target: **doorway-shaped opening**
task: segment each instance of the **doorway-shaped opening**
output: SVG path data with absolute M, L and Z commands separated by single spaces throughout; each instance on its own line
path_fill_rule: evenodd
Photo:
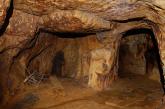
M 52 73 L 54 75 L 59 76 L 63 76 L 62 71 L 63 73 L 64 60 L 65 62 L 64 57 L 64 52 L 62 51 L 58 51 L 55 55 L 53 61 L 53 65 L 51 74 Z
M 159 81 L 160 79 L 159 71 L 159 67 L 158 63 L 160 63 L 158 53 L 157 43 L 153 34 L 151 30 L 147 29 L 134 29 L 136 30 L 131 30 L 126 32 L 123 36 L 121 43 L 119 57 L 119 76 L 124 76 L 124 74 L 133 73 L 133 74 L 144 75 L 151 79 Z
M 119 76 L 124 76 L 125 73 L 132 73 L 137 74 L 144 75 L 153 80 L 161 81 L 160 80 L 160 74 L 162 70 L 161 65 L 161 61 L 159 53 L 159 49 L 158 46 L 157 41 L 151 29 L 134 29 L 126 32 L 123 36 L 121 43 L 119 55 Z
M 111 90 L 111 94 L 115 94 L 115 96 L 117 100 L 115 101 L 120 101 L 120 103 L 116 102 L 114 103 L 116 104 L 121 105 L 123 104 L 128 104 L 123 106 L 128 106 L 128 108 L 147 109 L 153 109 L 159 107 L 159 104 L 154 103 L 158 101 L 155 101 L 159 99 L 160 100 L 163 93 L 160 81 L 161 63 L 157 43 L 154 35 L 152 31 L 148 29 L 135 29 L 133 30 L 127 31 L 123 36 L 120 46 L 119 53 L 119 72 L 118 70 L 119 79 L 113 84 L 112 85 Z M 110 103 L 112 102 L 111 100 Z

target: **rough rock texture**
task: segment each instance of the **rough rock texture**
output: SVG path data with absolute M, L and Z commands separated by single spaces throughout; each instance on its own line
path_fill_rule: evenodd
M 0 78 L 4 104 L 9 100 L 11 96 L 17 94 L 24 79 L 28 76 L 27 69 L 31 72 L 37 71 L 38 73 L 51 74 L 52 72 L 57 73 L 62 76 L 66 76 L 78 78 L 91 74 L 96 76 L 96 78 L 89 78 L 89 81 L 92 80 L 96 81 L 98 77 L 104 80 L 108 78 L 106 82 L 101 80 L 98 86 L 93 82 L 88 85 L 96 89 L 101 86 L 101 87 L 105 88 L 109 85 L 101 85 L 104 84 L 109 84 L 116 74 L 118 69 L 118 59 L 119 47 L 122 36 L 128 30 L 141 28 L 146 29 L 150 29 L 154 33 L 159 51 L 161 62 L 157 63 L 164 69 L 165 59 L 165 29 L 164 25 L 165 21 L 165 0 L 91 0 L 40 0 L 0 0 L 0 25 L 1 29 L 0 44 Z M 99 62 L 100 71 L 98 75 L 92 66 L 96 66 L 99 63 L 95 62 L 98 58 L 93 55 L 98 50 L 98 55 L 105 55 L 99 50 L 101 47 L 104 52 L 105 48 L 108 54 L 104 57 L 106 61 L 110 59 L 105 65 L 104 62 Z M 101 76 L 105 76 L 103 66 L 106 66 L 110 73 L 105 72 L 108 76 L 102 78 Z M 90 36 L 91 34 L 95 37 L 91 39 L 81 39 L 79 37 Z M 62 36 L 58 33 L 63 33 L 62 39 L 58 39 L 52 36 Z M 44 32 L 52 35 L 40 34 Z M 73 35 L 67 35 L 69 31 Z M 83 36 L 79 36 L 79 32 L 83 34 Z M 69 38 L 76 38 L 74 39 L 67 39 Z M 161 75 L 162 79 L 163 81 L 163 75 Z
M 107 84 L 110 84 L 112 80 L 112 77 L 114 80 L 117 76 L 117 74 L 113 74 L 113 72 L 117 72 L 116 67 L 114 69 L 114 64 L 112 64 L 116 61 L 114 61 L 115 57 L 114 58 L 115 54 L 115 50 L 111 50 L 111 48 L 99 48 L 101 49 L 92 50 L 91 53 L 91 57 L 89 71 L 89 80 L 88 85 L 98 90 L 106 88 L 106 87 L 110 85 Z

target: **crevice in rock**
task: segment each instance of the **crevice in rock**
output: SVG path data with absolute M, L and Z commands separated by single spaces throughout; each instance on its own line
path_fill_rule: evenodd
M 24 47 L 22 48 L 17 48 L 20 49 L 18 53 L 13 57 L 9 68 L 9 73 L 11 70 L 13 65 L 17 59 L 21 54 L 27 50 L 28 50 L 34 47 L 37 41 L 39 35 L 39 31 L 38 34 L 37 32 L 35 36 L 34 34 L 34 38 L 28 41 L 30 42 L 26 43 Z M 10 49 L 12 49 L 14 48 L 10 48 L 3 51 L 4 52 Z
M 7 26 L 8 27 L 10 19 L 12 16 L 14 8 L 13 1 L 14 0 L 11 0 L 9 10 L 8 8 L 7 13 L 3 26 L 2 24 L 2 28 L 0 30 L 0 36 L 2 36 L 6 30 Z
M 113 22 L 122 23 L 126 23 L 130 22 L 141 21 L 145 19 L 145 17 L 135 17 L 137 18 L 132 18 L 124 20 L 112 20 Z
M 97 33 L 82 33 L 76 32 L 78 33 L 74 32 L 53 32 L 42 29 L 39 30 L 41 34 L 41 32 L 47 33 L 52 35 L 57 36 L 61 38 L 77 38 L 86 37 L 90 35 L 94 35 Z
M 40 51 L 30 58 L 28 62 L 27 67 L 28 68 L 31 63 L 35 58 L 41 54 L 43 53 L 41 52 L 43 52 L 52 45 L 48 45 L 50 46 L 43 47 Z

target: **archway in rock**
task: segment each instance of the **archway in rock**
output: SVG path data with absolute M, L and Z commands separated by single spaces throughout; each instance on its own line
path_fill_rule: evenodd
M 152 30 L 143 28 L 139 29 L 133 29 L 125 32 L 122 39 L 121 44 L 120 53 L 119 58 L 120 56 L 119 63 L 119 72 L 121 72 L 121 75 L 120 73 L 118 74 L 122 76 L 122 73 L 127 72 L 127 73 L 129 72 L 138 74 L 145 75 L 149 78 L 156 80 L 162 84 L 163 87 L 163 84 L 164 78 L 162 74 L 162 63 L 160 57 L 158 45 L 157 41 L 154 34 Z

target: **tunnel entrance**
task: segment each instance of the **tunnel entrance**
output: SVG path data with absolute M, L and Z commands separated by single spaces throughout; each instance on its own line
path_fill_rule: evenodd
M 143 75 L 153 80 L 160 81 L 159 64 L 160 66 L 159 55 L 158 57 L 159 53 L 157 46 L 157 43 L 151 30 L 147 29 L 134 29 L 136 30 L 131 30 L 126 32 L 123 36 L 121 43 L 119 55 L 119 76 L 124 76 L 125 73 L 130 73 Z
M 65 62 L 64 57 L 64 52 L 60 51 L 58 51 L 55 56 L 53 60 L 53 62 L 52 73 L 51 71 L 52 75 L 61 76 L 61 77 L 64 75 L 62 75 L 64 63 Z
M 157 81 L 161 84 L 163 91 L 165 91 L 164 84 L 164 78 L 163 73 L 162 64 L 160 56 L 159 51 L 157 40 L 152 30 L 143 28 L 139 29 L 133 29 L 126 32 L 124 34 L 121 42 L 120 53 L 119 58 L 120 56 L 119 63 L 120 65 L 119 70 L 120 74 L 118 75 L 123 76 L 124 72 L 126 75 L 129 71 L 129 73 L 140 74 L 152 80 L 156 80 Z M 127 50 L 129 52 L 126 52 L 126 48 Z M 123 73 L 123 74 L 121 73 L 122 71 Z M 125 66 L 126 64 L 126 68 Z M 137 67 L 134 67 L 135 66 Z

